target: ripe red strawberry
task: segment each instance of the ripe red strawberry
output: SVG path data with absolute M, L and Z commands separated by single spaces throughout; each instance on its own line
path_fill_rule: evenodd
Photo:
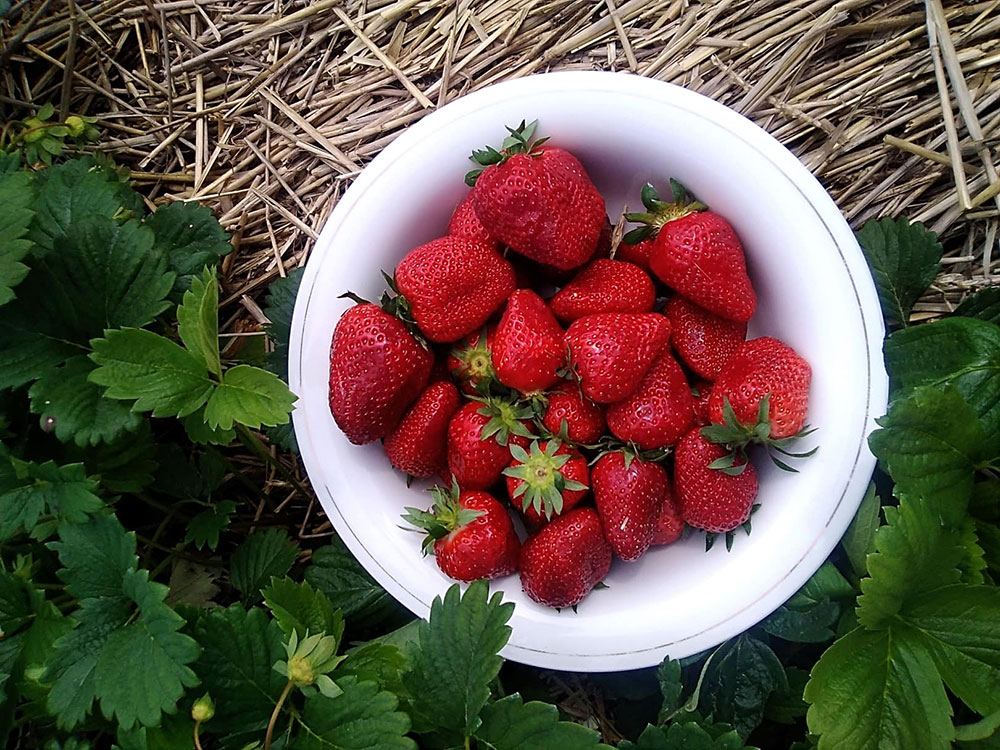
M 447 368 L 453 377 L 461 383 L 463 392 L 470 394 L 484 394 L 488 392 L 490 384 L 497 378 L 492 362 L 491 352 L 495 334 L 495 325 L 476 334 L 471 334 L 453 347 L 446 360 Z
M 596 507 L 608 542 L 617 556 L 624 561 L 638 560 L 651 545 L 665 499 L 669 494 L 669 481 L 666 471 L 657 463 L 643 460 L 623 451 L 615 451 L 601 456 L 594 465 L 592 472 L 592 482 Z
M 506 477 L 507 489 L 513 505 L 522 512 L 529 527 L 536 527 L 567 511 L 579 503 L 588 493 L 589 471 L 587 461 L 579 452 L 555 439 L 543 442 L 532 441 L 529 451 L 517 445 L 510 445 L 512 460 L 503 473 Z
M 710 312 L 728 319 L 745 322 L 752 317 L 756 304 L 756 297 L 747 273 L 743 248 L 735 232 L 726 220 L 697 201 L 691 201 L 679 183 L 672 181 L 676 202 L 668 203 L 659 200 L 655 190 L 648 183 L 643 189 L 641 197 L 648 213 L 627 214 L 627 219 L 647 224 L 638 232 L 656 236 L 649 263 L 651 272 L 677 292 Z M 638 236 L 630 233 L 629 240 L 638 240 Z
M 675 494 L 680 515 L 687 524 L 711 532 L 728 532 L 743 524 L 749 517 L 758 489 L 757 474 L 752 464 L 744 457 L 736 457 L 730 468 L 722 469 L 710 468 L 711 464 L 727 457 L 729 453 L 725 447 L 708 441 L 701 433 L 701 428 L 696 428 L 683 437 L 676 446 L 674 476 Z
M 681 538 L 685 525 L 684 521 L 679 514 L 672 492 L 669 487 L 663 503 L 653 536 L 652 542 L 654 546 L 671 544 Z
M 535 602 L 557 608 L 575 606 L 604 578 L 610 568 L 612 551 L 604 536 L 599 517 L 591 507 L 580 507 L 560 516 L 545 526 L 522 546 L 520 560 L 520 575 L 524 593 Z
M 427 532 L 423 547 L 425 554 L 432 550 L 440 569 L 451 578 L 467 582 L 479 579 L 491 579 L 512 574 L 517 568 L 520 544 L 507 511 L 498 501 L 486 492 L 476 491 L 461 491 L 457 483 L 453 484 L 450 492 L 441 487 L 431 488 L 435 503 L 429 512 L 410 507 L 402 518 Z
M 765 337 L 747 341 L 740 346 L 730 358 L 713 386 L 709 406 L 711 421 L 717 424 L 725 424 L 724 402 L 728 400 L 739 423 L 752 431 L 760 421 L 770 424 L 769 434 L 756 433 L 765 440 L 778 440 L 798 435 L 804 427 L 808 406 L 808 394 L 811 377 L 811 367 L 792 348 L 774 338 Z M 769 396 L 768 403 L 762 407 L 762 401 Z
M 615 259 L 631 263 L 637 266 L 648 273 L 650 272 L 649 259 L 653 249 L 653 240 L 650 238 L 639 240 L 636 244 L 631 244 L 623 240 L 618 246 L 615 253 Z
M 444 237 L 420 246 L 409 252 L 398 265 L 395 278 L 396 285 L 408 304 L 413 318 L 426 337 L 434 342 L 452 342 L 479 329 L 515 289 L 513 266 L 494 249 L 472 240 L 454 237 Z
M 497 327 L 492 347 L 493 365 L 500 383 L 526 394 L 534 393 L 544 390 L 560 380 L 557 371 L 565 365 L 566 353 L 562 329 L 543 300 L 531 289 L 519 289 L 510 295 L 505 311 Z
M 511 459 L 510 444 L 527 447 L 532 436 L 526 420 L 531 418 L 531 408 L 515 406 L 499 399 L 469 401 L 453 415 L 448 427 L 447 448 L 447 462 L 449 471 L 463 489 L 470 490 L 486 489 L 498 481 Z
M 564 337 L 572 364 L 579 378 L 583 394 L 598 403 L 611 403 L 628 397 L 637 390 L 643 377 L 670 337 L 670 324 L 664 316 L 652 313 L 637 314 L 603 313 L 580 318 L 571 324 Z
M 652 311 L 655 300 L 655 291 L 652 281 L 646 273 L 636 266 L 619 260 L 600 258 L 588 264 L 550 300 L 550 308 L 561 321 L 570 322 L 587 315 L 610 312 L 629 313 L 644 313 Z
M 413 477 L 424 478 L 447 472 L 446 447 L 448 424 L 460 405 L 460 396 L 454 384 L 447 381 L 439 381 L 428 386 L 403 418 L 398 427 L 386 437 L 383 447 L 393 467 Z
M 451 236 L 460 237 L 477 241 L 488 247 L 499 250 L 499 243 L 490 236 L 477 217 L 474 210 L 472 192 L 469 192 L 458 205 L 450 218 L 447 229 L 447 234 Z
M 547 404 L 542 420 L 544 426 L 551 433 L 571 442 L 584 445 L 596 442 L 605 433 L 606 423 L 602 409 L 582 394 L 577 384 L 564 382 L 547 396 Z M 565 423 L 565 433 L 562 432 Z
M 529 258 L 563 269 L 579 267 L 593 255 L 606 220 L 604 201 L 577 159 L 562 149 L 541 145 L 542 141 L 532 141 L 536 123 L 522 124 L 504 141 L 501 151 L 490 148 L 474 152 L 473 160 L 484 168 L 469 173 L 466 181 L 474 181 L 473 202 L 476 214 L 489 234 Z
M 400 421 L 406 409 L 420 393 L 427 382 L 433 362 L 433 355 L 417 341 L 401 321 L 373 304 L 357 304 L 345 312 L 334 329 L 330 350 L 329 393 L 330 410 L 337 424 L 352 443 L 363 444 L 386 436 Z
M 692 394 L 694 398 L 694 413 L 697 424 L 702 425 L 708 425 L 711 421 L 709 417 L 709 404 L 712 387 L 712 383 L 703 380 L 695 383 L 692 389 Z
M 711 381 L 715 380 L 730 357 L 745 339 L 747 327 L 746 323 L 718 317 L 680 296 L 675 296 L 667 305 L 664 311 L 671 323 L 672 344 L 683 361 L 697 374 Z
M 609 406 L 606 415 L 609 428 L 613 435 L 623 441 L 636 444 L 641 450 L 646 450 L 671 446 L 692 426 L 694 419 L 692 395 L 683 370 L 665 346 L 642 380 L 637 390 L 630 396 Z

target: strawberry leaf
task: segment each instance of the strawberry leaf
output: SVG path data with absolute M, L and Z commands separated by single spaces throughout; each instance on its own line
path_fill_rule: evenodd
M 849 747 L 853 750 L 901 750 L 918 747 L 924 750 L 948 750 L 953 731 L 950 718 L 951 707 L 932 658 L 914 630 L 905 626 L 895 626 L 890 629 L 874 632 L 858 628 L 839 640 L 825 652 L 813 669 L 804 694 L 805 700 L 811 704 L 807 714 L 809 730 L 820 735 L 819 750 Z
M 841 540 L 841 544 L 855 574 L 859 577 L 863 577 L 867 573 L 866 561 L 869 554 L 875 551 L 875 535 L 880 523 L 881 503 L 873 481 L 869 486 L 854 518 Z
M 271 529 L 266 531 L 256 531 L 248 535 L 244 541 L 233 554 L 231 560 L 231 578 L 233 586 L 242 593 L 246 601 L 259 600 L 261 588 L 269 582 L 271 578 L 284 576 L 294 563 L 298 553 L 298 548 L 282 529 Z
M 213 430 L 230 430 L 236 422 L 255 429 L 263 425 L 272 426 L 288 422 L 292 406 L 296 399 L 284 382 L 271 372 L 248 365 L 238 365 L 225 371 L 220 384 L 212 392 L 205 407 L 205 423 Z
M 1000 327 L 986 321 L 969 318 L 949 318 L 896 332 L 886 340 L 884 347 L 887 368 L 890 374 L 890 387 L 894 400 L 905 398 L 916 388 L 923 386 L 939 388 L 954 386 L 982 420 L 988 442 L 994 446 L 1000 436 Z
M 297 720 L 299 731 L 290 746 L 294 750 L 326 750 L 330 748 L 369 748 L 383 750 L 418 750 L 415 741 L 405 736 L 410 731 L 410 720 L 406 714 L 397 710 L 398 700 L 392 693 L 380 691 L 378 685 L 372 682 L 359 682 L 357 678 L 348 676 L 337 681 L 343 693 L 335 698 L 315 695 L 307 699 L 303 713 Z
M 371 577 L 339 539 L 335 538 L 328 546 L 315 550 L 310 565 L 304 573 L 305 580 L 325 593 L 335 608 L 340 610 L 347 621 L 353 626 L 367 625 L 381 622 L 399 611 L 399 605 Z
M 958 529 L 942 525 L 940 513 L 927 501 L 903 496 L 898 507 L 883 508 L 887 523 L 875 533 L 876 552 L 868 556 L 867 565 L 870 576 L 861 581 L 862 596 L 858 600 L 857 616 L 860 624 L 869 629 L 884 629 L 901 610 L 906 602 L 929 591 L 959 582 L 957 565 L 963 556 Z
M 687 721 L 671 723 L 669 727 L 647 726 L 635 743 L 625 740 L 618 745 L 619 750 L 756 750 L 750 746 L 747 746 L 737 732 L 727 725 Z
M 277 279 L 269 285 L 265 301 L 264 314 L 270 322 L 264 326 L 273 349 L 267 356 L 266 370 L 267 369 L 287 381 L 288 365 L 288 351 L 294 307 L 304 268 L 299 268 L 290 272 L 287 277 Z
M 579 724 L 560 720 L 559 713 L 555 706 L 537 701 L 525 703 L 519 694 L 515 693 L 485 706 L 481 714 L 482 724 L 474 736 L 481 746 L 503 750 L 545 750 L 551 748 L 572 748 L 576 750 L 595 749 L 610 750 L 609 746 L 602 744 L 598 733 Z
M 212 695 L 216 701 L 216 715 L 204 725 L 203 731 L 223 737 L 225 747 L 241 747 L 252 740 L 259 739 L 287 679 L 273 669 L 273 664 L 286 657 L 282 642 L 282 633 L 276 621 L 269 618 L 262 608 L 254 608 L 248 611 L 237 605 L 224 609 L 218 608 L 199 614 L 190 631 L 202 648 L 202 653 L 193 666 L 201 682 L 199 689 Z
M 0 449 L 0 461 L 13 462 L 16 477 L 9 488 L 4 488 L 0 497 L 0 540 L 8 540 L 21 531 L 43 540 L 53 532 L 55 523 L 62 521 L 73 524 L 85 523 L 91 515 L 103 509 L 105 504 L 94 492 L 97 488 L 97 481 L 86 476 L 86 471 L 82 463 L 59 466 L 52 461 L 39 464 L 8 458 L 5 449 Z
M 155 234 L 155 247 L 167 256 L 170 269 L 176 273 L 172 296 L 176 301 L 190 287 L 192 280 L 202 273 L 206 266 L 214 268 L 222 257 L 233 251 L 229 237 L 210 210 L 195 203 L 175 202 L 160 207 L 143 222 Z
M 940 268 L 942 253 L 942 247 L 935 234 L 919 223 L 911 223 L 905 219 L 884 218 L 880 220 L 867 222 L 857 233 L 857 237 L 871 268 L 885 317 L 906 327 L 913 304 L 930 285 Z
M 133 409 L 140 412 L 149 411 L 156 417 L 189 415 L 207 402 L 215 388 L 202 362 L 196 357 L 172 341 L 149 331 L 133 328 L 107 331 L 105 338 L 91 341 L 94 351 L 89 357 L 99 366 L 90 376 L 91 381 L 107 388 L 105 395 L 110 398 L 135 401 Z
M 83 525 L 61 525 L 59 542 L 51 544 L 64 567 L 60 573 L 69 591 L 82 600 L 72 616 L 79 626 L 55 642 L 44 679 L 53 685 L 47 702 L 60 727 L 71 728 L 82 721 L 91 710 L 97 699 L 106 718 L 114 718 L 126 730 L 138 722 L 146 726 L 159 725 L 163 712 L 172 712 L 185 689 L 198 681 L 188 665 L 198 657 L 199 647 L 191 638 L 178 632 L 183 622 L 164 602 L 167 587 L 149 581 L 147 571 L 136 569 L 135 538 L 111 517 L 98 517 Z M 138 665 L 142 667 L 124 670 L 121 665 Z
M 20 261 L 25 258 L 33 245 L 26 236 L 35 213 L 33 207 L 35 200 L 35 191 L 30 173 L 18 171 L 0 175 L 0 206 L 5 207 L 0 215 L 0 305 L 5 304 L 14 298 L 13 288 L 23 280 L 28 272 L 28 267 Z
M 941 391 L 926 386 L 913 391 L 909 397 L 893 402 L 886 416 L 877 420 L 882 429 L 876 431 L 868 438 L 871 449 L 887 469 L 897 486 L 897 493 L 920 497 L 932 504 L 935 512 L 957 524 L 964 513 L 972 487 L 975 468 L 986 456 L 981 455 L 987 445 L 982 425 L 969 405 L 954 388 Z
M 909 602 L 902 615 L 925 643 L 950 690 L 968 706 L 983 716 L 1000 710 L 1000 591 L 995 587 L 960 584 L 929 592 Z
M 263 591 L 264 603 L 270 609 L 283 633 L 287 636 L 297 632 L 299 640 L 304 639 L 307 635 L 323 634 L 334 637 L 339 642 L 344 630 L 344 623 L 339 611 L 335 610 L 327 597 L 321 590 L 315 589 L 307 582 L 297 583 L 287 577 L 281 578 L 274 577 Z
M 51 429 L 60 441 L 72 442 L 81 447 L 113 442 L 126 433 L 136 431 L 142 423 L 142 417 L 129 409 L 125 403 L 104 397 L 101 388 L 88 378 L 96 367 L 86 356 L 79 355 L 69 358 L 63 366 L 50 370 L 32 385 L 29 391 L 31 411 L 39 415 L 43 428 Z
M 769 697 L 775 690 L 787 688 L 787 679 L 781 662 L 767 644 L 747 634 L 743 634 L 722 648 L 706 668 L 698 706 L 701 712 L 714 720 L 730 724 L 742 737 L 746 737 L 762 720 L 765 705 Z
M 195 515 L 188 523 L 184 542 L 192 544 L 199 549 L 206 547 L 213 551 L 218 547 L 220 533 L 229 526 L 232 515 L 237 507 L 233 501 L 222 501 Z
M 210 373 L 222 377 L 218 336 L 218 283 L 213 269 L 205 268 L 202 278 L 192 277 L 190 288 L 184 294 L 182 303 L 177 307 L 178 333 L 186 349 L 201 360 Z
M 481 725 L 480 713 L 490 696 L 489 685 L 497 675 L 503 660 L 497 655 L 509 639 L 511 630 L 507 625 L 513 610 L 513 604 L 502 602 L 502 594 L 498 591 L 488 601 L 488 585 L 485 580 L 471 583 L 463 596 L 457 584 L 450 587 L 444 598 L 436 597 L 432 604 L 429 622 L 419 623 L 419 648 L 413 657 L 410 671 L 404 677 L 404 684 L 412 697 L 413 717 L 418 730 L 431 730 L 444 740 L 461 742 L 475 733 Z
M 954 316 L 975 318 L 1000 325 L 1000 287 L 992 286 L 983 289 L 966 297 L 953 312 Z

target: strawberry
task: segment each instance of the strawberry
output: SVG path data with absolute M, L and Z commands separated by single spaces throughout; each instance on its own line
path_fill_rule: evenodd
M 695 383 L 692 389 L 692 395 L 694 398 L 694 407 L 695 421 L 700 425 L 708 425 L 711 421 L 709 417 L 709 405 L 712 387 L 712 383 L 703 380 Z
M 666 471 L 657 463 L 643 460 L 626 451 L 615 451 L 602 455 L 593 466 L 592 479 L 595 503 L 608 542 L 617 556 L 624 561 L 638 560 L 651 545 L 665 499 L 669 494 L 669 481 Z
M 511 264 L 494 249 L 472 240 L 454 237 L 444 237 L 422 245 L 409 252 L 397 266 L 395 282 L 419 328 L 429 340 L 437 342 L 452 342 L 480 328 L 515 289 L 514 271 Z
M 331 341 L 329 379 L 329 406 L 336 423 L 352 443 L 364 444 L 386 436 L 400 421 L 406 409 L 421 392 L 427 382 L 433 363 L 433 355 L 415 339 L 403 322 L 373 304 L 357 304 L 345 312 L 335 327 Z
M 545 526 L 521 547 L 520 574 L 523 590 L 530 599 L 541 604 L 558 608 L 575 606 L 606 576 L 610 568 L 612 551 L 604 536 L 600 520 L 595 510 L 588 507 L 580 507 L 560 516 Z
M 649 259 L 653 249 L 653 240 L 650 238 L 639 240 L 636 244 L 631 244 L 624 240 L 618 245 L 614 257 L 617 260 L 631 263 L 637 266 L 647 273 L 650 271 Z
M 528 526 L 536 527 L 576 506 L 588 493 L 589 470 L 586 459 L 577 451 L 557 440 L 553 439 L 544 442 L 532 441 L 529 451 L 516 444 L 510 446 L 510 453 L 513 459 L 508 467 L 503 470 L 509 495 L 514 506 L 522 511 Z
M 671 544 L 681 538 L 685 527 L 684 521 L 679 514 L 671 491 L 669 486 L 658 518 L 652 540 L 654 546 Z
M 383 447 L 393 467 L 413 477 L 426 478 L 446 471 L 446 444 L 449 421 L 460 405 L 460 396 L 454 384 L 447 381 L 439 381 L 428 386 L 403 418 L 399 425 L 385 439 Z
M 578 385 L 564 381 L 552 392 L 547 395 L 547 403 L 541 422 L 551 434 L 578 444 L 587 444 L 596 442 L 605 432 L 606 424 L 603 412 L 594 402 L 582 395 Z
M 467 402 L 454 414 L 448 426 L 447 449 L 448 470 L 464 489 L 471 490 L 485 489 L 498 481 L 511 459 L 510 444 L 527 447 L 532 436 L 526 421 L 533 414 L 530 408 L 516 406 L 500 399 L 483 399 Z
M 671 323 L 672 345 L 688 367 L 701 377 L 711 381 L 716 379 L 726 362 L 746 337 L 747 323 L 718 317 L 680 296 L 675 296 L 667 305 L 664 311 Z
M 588 264 L 550 300 L 550 308 L 561 321 L 570 322 L 587 315 L 610 312 L 629 313 L 646 313 L 652 311 L 655 300 L 654 286 L 648 275 L 637 266 L 618 260 L 600 258 Z
M 670 324 L 664 316 L 652 313 L 637 314 L 615 313 L 604 313 L 580 318 L 570 325 L 564 338 L 569 350 L 570 360 L 580 381 L 582 393 L 597 403 L 610 403 L 626 398 L 636 391 L 643 377 L 670 336 Z
M 462 491 L 454 481 L 450 491 L 435 486 L 431 491 L 435 501 L 430 511 L 408 507 L 403 519 L 428 532 L 422 546 L 425 554 L 432 550 L 440 569 L 451 578 L 467 582 L 479 579 L 491 579 L 512 574 L 517 568 L 520 544 L 507 511 L 494 497 L 483 491 Z
M 478 393 L 483 394 L 488 393 L 490 384 L 495 381 L 496 375 L 492 362 L 491 352 L 495 333 L 495 325 L 485 329 L 476 334 L 471 334 L 453 347 L 446 360 L 447 369 L 453 377 L 461 383 L 462 391 L 470 395 Z
M 624 442 L 633 443 L 643 450 L 672 446 L 692 425 L 694 420 L 692 395 L 683 371 L 671 354 L 668 347 L 664 347 L 660 354 L 643 378 L 637 390 L 631 396 L 608 406 L 606 417 L 611 433 Z
M 777 339 L 766 337 L 747 341 L 740 345 L 728 361 L 714 384 L 709 404 L 709 413 L 712 423 L 725 424 L 724 404 L 728 400 L 736 421 L 764 441 L 784 439 L 799 435 L 803 429 L 807 411 L 811 369 L 808 363 L 791 348 Z M 758 429 L 757 425 L 768 425 L 765 435 Z
M 559 379 L 557 372 L 565 363 L 566 353 L 562 329 L 543 300 L 534 292 L 529 289 L 519 289 L 510 295 L 505 311 L 497 327 L 492 349 L 493 365 L 499 381 L 505 385 L 526 394 L 539 392 L 555 384 Z
M 580 266 L 594 254 L 606 221 L 605 203 L 577 159 L 562 149 L 541 145 L 545 139 L 532 141 L 537 122 L 511 129 L 500 151 L 490 148 L 473 152 L 473 160 L 483 168 L 468 173 L 467 182 L 474 182 L 473 203 L 476 215 L 489 234 L 523 255 L 563 270 Z
M 495 250 L 500 250 L 499 243 L 490 236 L 477 217 L 474 210 L 472 192 L 466 195 L 453 212 L 447 227 L 447 235 L 464 238 L 476 241 Z
M 687 524 L 711 532 L 728 532 L 743 524 L 749 517 L 758 489 L 757 475 L 753 465 L 745 457 L 736 457 L 735 462 L 726 461 L 727 468 L 713 468 L 713 464 L 717 464 L 730 457 L 723 446 L 710 442 L 701 433 L 701 427 L 688 432 L 680 441 L 675 448 L 674 489 L 680 516 Z
M 679 183 L 672 180 L 676 202 L 668 203 L 659 200 L 654 188 L 648 184 L 642 189 L 642 199 L 648 213 L 626 214 L 627 219 L 647 224 L 626 237 L 632 242 L 647 236 L 656 236 L 649 261 L 650 270 L 666 284 L 688 299 L 712 313 L 727 319 L 745 322 L 753 315 L 756 305 L 756 297 L 747 273 L 743 248 L 735 232 L 726 220 L 697 201 L 691 201 Z

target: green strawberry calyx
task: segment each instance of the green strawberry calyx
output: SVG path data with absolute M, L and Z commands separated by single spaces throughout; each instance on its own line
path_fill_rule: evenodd
M 544 449 L 538 440 L 532 441 L 528 451 L 516 444 L 510 444 L 511 455 L 518 464 L 513 464 L 503 471 L 503 475 L 520 481 L 512 496 L 513 501 L 520 498 L 522 510 L 534 509 L 536 513 L 542 514 L 549 520 L 563 511 L 563 494 L 564 490 L 577 491 L 588 489 L 587 485 L 567 478 L 562 471 L 567 462 L 574 457 L 571 453 L 556 454 L 563 443 L 553 439 L 546 442 Z
M 730 449 L 730 453 L 710 463 L 708 467 L 733 476 L 741 474 L 747 465 L 746 448 L 754 443 L 765 446 L 772 461 L 782 470 L 797 473 L 798 470 L 778 458 L 775 453 L 794 458 L 808 458 L 817 452 L 818 446 L 804 452 L 792 452 L 787 449 L 795 439 L 804 437 L 814 432 L 808 425 L 795 435 L 785 438 L 771 438 L 770 404 L 771 394 L 766 394 L 759 403 L 757 418 L 754 423 L 743 423 L 739 421 L 727 397 L 723 401 L 723 424 L 712 424 L 702 428 L 701 434 L 708 441 L 726 446 Z
M 482 428 L 480 439 L 484 441 L 493 438 L 500 446 L 507 446 L 511 434 L 531 439 L 536 437 L 527 426 L 526 421 L 531 420 L 534 414 L 532 407 L 500 398 L 473 396 L 469 398 L 482 404 L 478 411 L 480 415 L 489 417 L 489 421 Z
M 471 383 L 477 392 L 485 395 L 490 392 L 490 387 L 496 380 L 496 375 L 492 362 L 492 358 L 488 343 L 487 331 L 484 326 L 475 344 L 468 344 L 454 347 L 450 353 L 459 361 L 460 365 L 455 374 L 464 381 Z
M 641 199 L 646 212 L 626 213 L 625 220 L 643 225 L 627 232 L 622 240 L 628 244 L 635 245 L 645 239 L 656 236 L 663 226 L 672 221 L 697 212 L 706 210 L 707 206 L 693 197 L 678 180 L 671 178 L 670 183 L 674 202 L 662 201 L 652 184 L 646 182 L 641 191 Z
M 621 452 L 624 457 L 625 468 L 628 469 L 632 461 L 637 459 L 643 462 L 662 462 L 672 454 L 672 447 L 667 447 L 644 450 L 640 449 L 638 445 L 633 442 L 625 442 L 609 436 L 605 436 L 595 444 L 583 446 L 595 452 L 594 458 L 588 464 L 593 465 L 603 456 L 616 452 Z
M 470 509 L 462 506 L 459 500 L 461 492 L 457 481 L 453 476 L 451 489 L 435 486 L 429 489 L 435 501 L 430 510 L 423 510 L 412 507 L 406 507 L 402 518 L 413 526 L 426 532 L 422 545 L 423 555 L 432 553 L 435 542 L 466 526 L 480 516 L 485 515 L 486 511 Z
M 724 533 L 726 550 L 730 552 L 735 541 L 737 529 L 742 529 L 745 534 L 749 536 L 752 530 L 752 519 L 753 515 L 760 507 L 760 503 L 755 503 L 751 508 L 750 517 L 737 528 Z M 713 546 L 718 534 L 714 532 L 706 532 L 705 537 L 705 551 L 708 552 Z M 686 537 L 690 532 L 693 527 L 685 526 L 683 536 Z
M 548 138 L 533 139 L 538 123 L 537 119 L 528 124 L 524 120 L 515 128 L 506 127 L 509 134 L 504 140 L 499 151 L 491 146 L 473 151 L 469 159 L 479 166 L 465 174 L 465 181 L 467 185 L 474 186 L 480 174 L 488 167 L 502 164 L 516 154 L 522 154 L 534 157 L 540 156 L 542 152 L 538 149 Z

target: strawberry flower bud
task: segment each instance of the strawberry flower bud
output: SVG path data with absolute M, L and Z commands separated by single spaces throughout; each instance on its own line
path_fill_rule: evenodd
M 86 124 L 82 118 L 75 115 L 73 115 L 66 118 L 65 125 L 69 132 L 70 136 L 76 138 L 83 134 L 86 128 Z
M 328 636 L 323 634 L 309 635 L 308 630 L 300 643 L 297 632 L 293 631 L 285 647 L 288 661 L 279 661 L 274 666 L 274 670 L 286 677 L 296 686 L 304 688 L 316 684 L 324 695 L 338 695 L 340 691 L 330 678 L 326 677 L 345 657 L 336 655 L 339 640 L 334 636 Z
M 215 710 L 214 703 L 209 694 L 207 693 L 200 698 L 196 700 L 191 709 L 191 716 L 194 721 L 199 722 L 204 722 L 209 720 L 214 716 Z

